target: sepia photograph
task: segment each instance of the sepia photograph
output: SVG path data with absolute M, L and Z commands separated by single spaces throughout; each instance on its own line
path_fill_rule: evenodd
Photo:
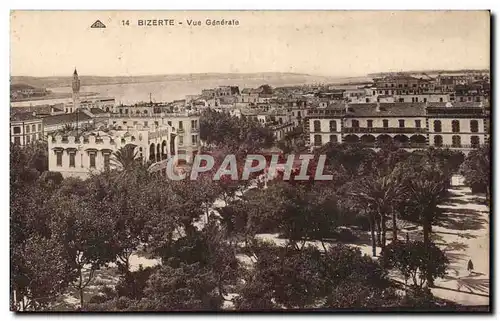
M 20 314 L 30 312 L 313 312 L 491 312 L 491 137 L 490 10 L 383 11 L 329 10 L 156 11 L 12 10 L 10 14 L 10 64 L 9 283 L 10 311 Z

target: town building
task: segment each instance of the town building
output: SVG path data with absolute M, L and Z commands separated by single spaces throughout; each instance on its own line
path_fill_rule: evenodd
M 310 109 L 308 113 L 305 128 L 309 135 L 309 142 L 311 147 L 318 147 L 330 142 L 357 144 L 375 148 L 387 143 L 393 143 L 401 147 L 409 149 L 419 149 L 431 146 L 448 148 L 466 151 L 485 143 L 488 139 L 487 122 L 487 115 L 482 105 L 466 105 L 447 103 L 408 103 L 346 104 L 342 107 L 337 106 L 333 108 L 319 109 Z
M 194 157 L 200 150 L 199 123 L 200 113 L 186 111 L 177 113 L 171 112 L 160 112 L 156 113 L 154 107 L 149 107 L 141 106 L 137 107 L 131 106 L 121 106 L 128 113 L 116 114 L 110 114 L 107 125 L 118 130 L 125 130 L 140 125 L 146 128 L 152 129 L 165 126 L 172 127 L 175 131 L 178 138 L 178 154 L 186 158 L 188 163 L 191 163 Z
M 76 177 L 85 179 L 92 173 L 96 173 L 120 167 L 113 153 L 128 145 L 132 145 L 138 158 L 144 162 L 157 163 L 165 160 L 178 153 L 178 140 L 175 129 L 169 126 L 164 126 L 156 128 L 144 128 L 140 125 L 135 127 L 119 130 L 111 129 L 82 132 L 73 131 L 68 133 L 49 136 L 48 140 L 49 162 L 49 171 L 59 172 L 65 177 Z
M 10 118 L 10 139 L 11 143 L 22 146 L 32 143 L 43 138 L 43 120 L 35 114 L 30 112 L 18 112 L 12 114 Z

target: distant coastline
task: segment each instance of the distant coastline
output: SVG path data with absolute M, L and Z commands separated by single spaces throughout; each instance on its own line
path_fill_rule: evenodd
M 17 102 L 36 101 L 50 100 L 57 99 L 63 99 L 70 98 L 72 97 L 72 93 L 51 93 L 49 94 L 44 96 L 30 97 L 25 98 L 11 99 L 11 102 Z M 84 97 L 95 96 L 99 94 L 100 93 L 94 92 L 83 92 L 79 94 L 81 95 L 79 96 Z
M 190 81 L 223 80 L 261 79 L 263 83 L 270 82 L 275 82 L 280 79 L 286 79 L 293 83 L 341 83 L 364 82 L 371 80 L 367 77 L 332 77 L 295 73 L 283 73 L 269 72 L 267 73 L 212 73 L 190 74 L 160 75 L 138 76 L 84 76 L 80 76 L 81 84 L 87 86 L 114 85 L 136 83 L 144 83 L 174 81 Z M 71 84 L 71 76 L 53 77 L 11 76 L 11 83 L 14 84 L 20 83 L 36 87 L 43 88 L 69 87 Z

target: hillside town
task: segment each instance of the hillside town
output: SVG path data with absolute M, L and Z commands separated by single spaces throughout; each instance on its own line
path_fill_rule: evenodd
M 303 138 L 305 148 L 312 150 L 328 143 L 358 144 L 375 149 L 390 142 L 409 151 L 430 147 L 446 148 L 462 151 L 466 154 L 489 141 L 490 89 L 489 75 L 482 73 L 452 74 L 440 74 L 433 78 L 396 74 L 374 79 L 372 84 L 341 89 L 334 85 L 326 85 L 273 88 L 265 84 L 256 88 L 240 88 L 236 86 L 221 86 L 204 90 L 198 95 L 188 95 L 185 99 L 168 102 L 139 102 L 133 105 L 119 105 L 114 97 L 99 97 L 80 99 L 80 80 L 75 68 L 72 84 L 73 97 L 71 102 L 52 105 L 11 108 L 11 143 L 23 146 L 41 140 L 48 140 L 50 153 L 50 170 L 60 172 L 65 176 L 85 177 L 91 170 L 102 170 L 110 166 L 108 155 L 128 143 L 127 136 L 134 141 L 140 136 L 145 138 L 136 148 L 145 161 L 156 159 L 156 155 L 186 154 L 189 163 L 200 149 L 203 142 L 199 136 L 200 115 L 207 109 L 240 118 L 254 120 L 271 131 L 279 146 Z M 156 135 L 157 132 L 169 132 L 168 136 Z M 104 140 L 112 143 L 108 146 L 100 145 Z M 145 137 L 156 137 L 149 141 Z

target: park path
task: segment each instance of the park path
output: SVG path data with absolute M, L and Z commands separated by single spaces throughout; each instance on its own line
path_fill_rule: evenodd
M 435 287 L 431 290 L 435 296 L 464 305 L 489 305 L 489 278 L 490 250 L 489 210 L 485 203 L 484 197 L 472 194 L 470 188 L 463 186 L 455 186 L 450 190 L 451 196 L 447 202 L 439 206 L 444 212 L 443 218 L 433 227 L 433 234 L 434 242 L 444 250 L 450 262 L 446 277 L 435 280 Z M 466 270 L 469 259 L 473 261 L 474 269 L 472 273 Z

